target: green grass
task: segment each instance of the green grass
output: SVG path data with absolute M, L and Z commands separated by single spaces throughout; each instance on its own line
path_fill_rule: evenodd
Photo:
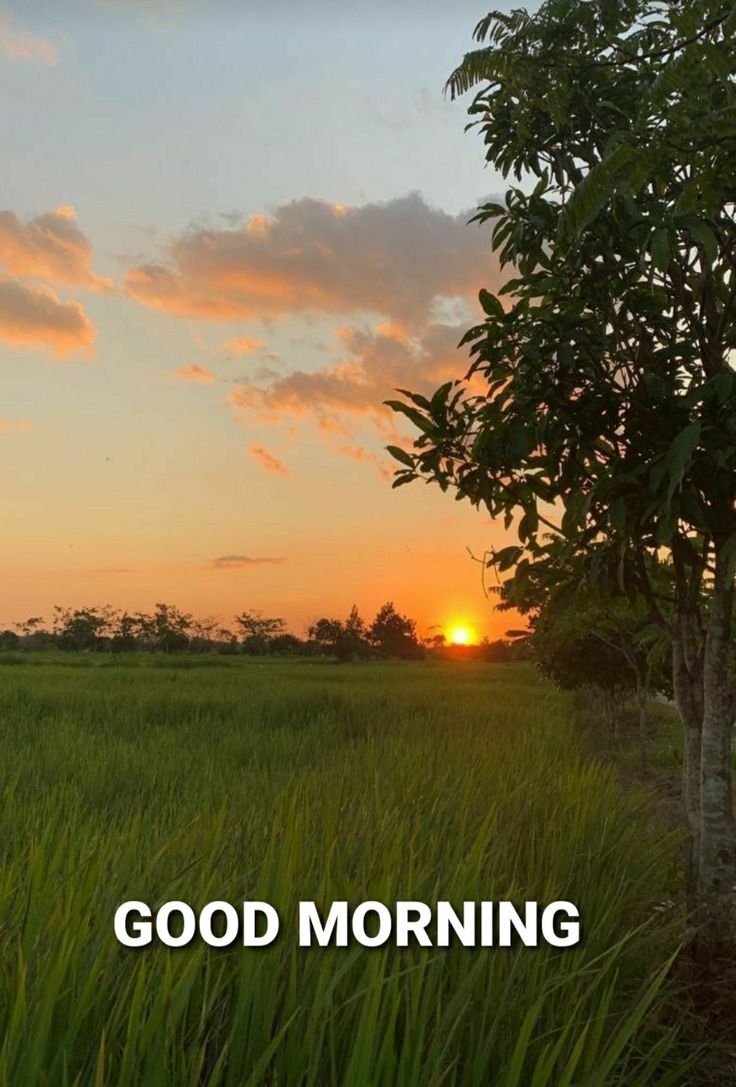
M 665 972 L 677 945 L 678 917 L 654 909 L 668 896 L 673 842 L 605 767 L 580 760 L 569 700 L 542 684 L 526 666 L 427 663 L 338 667 L 324 662 L 75 658 L 29 661 L 0 669 L 4 799 L 0 815 L 1 1087 L 258 1087 L 437 1087 L 641 1085 L 684 1082 Z M 579 947 L 526 949 L 298 948 L 294 916 L 298 899 L 341 900 L 573 899 L 582 911 L 584 937 Z M 114 908 L 131 897 L 150 902 L 262 899 L 274 903 L 282 916 L 282 936 L 266 949 L 121 948 L 112 935 Z

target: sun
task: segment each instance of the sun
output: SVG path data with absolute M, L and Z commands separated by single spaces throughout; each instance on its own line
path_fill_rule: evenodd
M 462 625 L 456 625 L 449 628 L 448 633 L 448 639 L 451 644 L 458 645 L 466 645 L 470 643 L 472 639 L 472 632 L 468 626 Z

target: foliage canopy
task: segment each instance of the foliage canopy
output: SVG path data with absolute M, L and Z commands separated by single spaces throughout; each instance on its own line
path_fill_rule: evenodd
M 736 143 L 736 3 L 732 0 L 547 0 L 538 11 L 492 12 L 476 29 L 484 47 L 467 56 L 448 84 L 454 94 L 481 84 L 469 109 L 491 165 L 514 182 L 501 201 L 485 204 L 475 219 L 493 224 L 492 243 L 510 277 L 499 293 L 479 292 L 485 319 L 466 333 L 472 361 L 464 381 L 444 384 L 430 399 L 410 392 L 389 403 L 419 430 L 412 451 L 400 450 L 396 486 L 423 476 L 516 526 L 518 541 L 490 556 L 498 571 L 511 573 L 515 601 L 565 581 L 646 600 L 650 615 L 672 641 L 674 688 L 686 732 L 684 780 L 703 924 L 708 941 L 736 947 L 736 839 L 731 791 L 730 740 L 734 703 L 730 676 L 736 535 L 736 187 L 733 166 Z

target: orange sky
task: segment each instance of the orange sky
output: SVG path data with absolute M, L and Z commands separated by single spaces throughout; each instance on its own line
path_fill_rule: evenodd
M 466 224 L 481 190 L 501 183 L 481 172 L 481 148 L 462 139 L 463 107 L 444 101 L 438 89 L 464 48 L 477 12 L 441 13 L 410 31 L 421 39 L 409 63 L 401 46 L 402 16 L 380 10 L 351 14 L 339 26 L 318 11 L 298 43 L 289 43 L 278 80 L 266 59 L 283 43 L 284 24 L 275 13 L 229 12 L 208 3 L 92 5 L 78 0 L 64 12 L 43 2 L 11 6 L 0 25 L 0 86 L 17 105 L 0 130 L 8 166 L 0 223 L 0 445 L 4 460 L 5 530 L 0 541 L 0 625 L 51 612 L 53 605 L 149 608 L 158 600 L 225 620 L 247 607 L 282 616 L 297 633 L 320 615 L 345 615 L 354 602 L 369 619 L 387 598 L 418 620 L 422 632 L 463 624 L 494 637 L 513 624 L 482 594 L 480 565 L 468 556 L 505 542 L 504 532 L 485 516 L 422 484 L 392 492 L 386 444 L 409 436 L 383 404 L 397 386 L 425 392 L 463 372 L 467 358 L 455 345 L 478 314 L 477 291 L 500 283 L 486 230 Z

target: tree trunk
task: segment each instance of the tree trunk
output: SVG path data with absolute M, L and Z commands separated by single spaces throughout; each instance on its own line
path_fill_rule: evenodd
M 639 744 L 640 774 L 645 775 L 648 770 L 648 717 L 647 713 L 648 699 L 648 691 L 640 689 L 637 694 L 637 700 L 639 712 Z
M 614 741 L 618 741 L 620 737 L 620 713 L 615 693 L 609 695 L 608 702 L 609 707 L 608 712 L 611 733 Z
M 613 740 L 617 740 L 619 736 L 619 700 L 615 691 L 611 691 L 606 688 L 594 688 L 590 689 L 595 703 L 602 718 L 605 728 Z
M 713 956 L 736 948 L 736 919 L 734 907 L 734 884 L 736 880 L 736 828 L 733 808 L 731 755 L 732 701 L 730 677 L 730 630 L 733 599 L 733 579 L 726 563 L 717 555 L 706 633 L 703 675 L 704 700 L 700 766 L 701 771 L 700 788 L 701 813 L 699 851 L 700 944 Z
M 687 902 L 690 910 L 694 910 L 697 904 L 698 873 L 700 846 L 700 771 L 702 724 L 703 720 L 703 681 L 700 648 L 698 642 L 696 617 L 684 609 L 678 616 L 676 635 L 673 644 L 673 685 L 675 697 L 683 727 L 683 762 L 682 795 L 685 818 L 689 829 L 689 834 L 684 865 Z

